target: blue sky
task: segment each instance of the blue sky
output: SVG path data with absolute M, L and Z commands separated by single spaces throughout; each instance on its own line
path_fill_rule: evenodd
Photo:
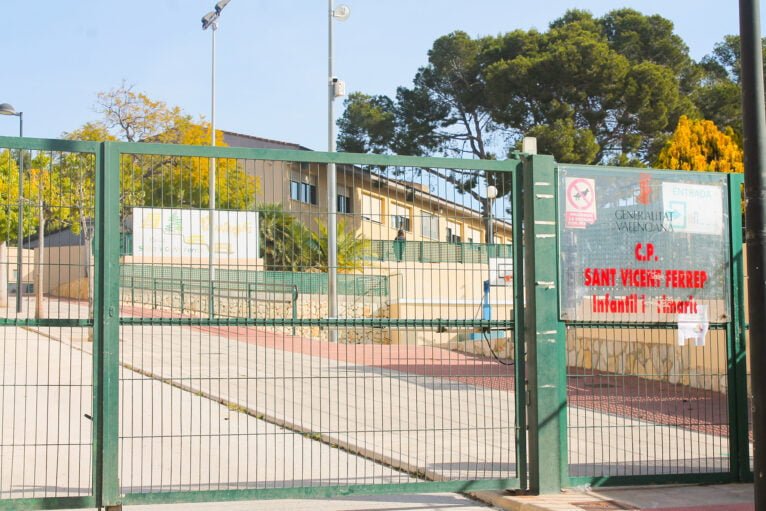
M 215 0 L 59 0 L 17 1 L 4 0 L 4 22 L 0 37 L 3 58 L 0 86 L 0 102 L 7 102 L 24 112 L 26 136 L 54 138 L 97 117 L 93 109 L 96 92 L 119 86 L 123 79 L 153 97 L 181 107 L 190 114 L 210 116 L 210 33 L 201 31 L 199 18 L 213 7 Z M 426 63 L 426 54 L 435 38 L 460 28 L 474 36 L 496 34 L 519 28 L 545 30 L 549 22 L 573 7 L 588 9 L 598 16 L 616 7 L 629 6 L 647 14 L 659 14 L 675 22 L 676 32 L 686 41 L 695 60 L 707 54 L 724 35 L 738 32 L 738 2 L 734 0 L 641 0 L 616 2 L 601 0 L 461 0 L 339 0 L 352 8 L 350 20 L 335 25 L 335 74 L 346 81 L 349 91 L 359 90 L 372 94 L 393 94 L 397 85 L 409 85 L 418 67 Z M 217 128 L 298 143 L 320 151 L 327 148 L 326 74 L 327 70 L 327 0 L 232 0 L 223 13 L 217 36 Z M 15 118 L 0 116 L 0 135 L 16 135 L 19 128 Z M 340 113 L 343 103 L 336 100 L 336 113 Z

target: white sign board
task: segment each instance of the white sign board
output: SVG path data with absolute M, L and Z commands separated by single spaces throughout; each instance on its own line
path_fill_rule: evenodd
M 722 188 L 718 186 L 683 183 L 670 183 L 666 182 L 662 184 L 663 208 L 666 212 L 672 212 L 672 228 L 674 232 L 696 234 L 722 235 L 723 227 Z
M 567 177 L 565 180 L 565 193 L 566 197 L 565 208 L 565 228 L 585 229 L 587 225 L 593 224 L 597 220 L 596 205 L 596 195 L 595 180 L 586 178 L 571 178 Z
M 133 255 L 138 256 L 207 258 L 209 254 L 210 210 L 190 209 L 133 208 Z M 216 259 L 253 259 L 258 257 L 258 213 L 241 211 L 214 211 L 213 251 Z

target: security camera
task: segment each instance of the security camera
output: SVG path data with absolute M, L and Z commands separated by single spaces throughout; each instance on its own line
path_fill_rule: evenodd
M 333 94 L 335 98 L 342 97 L 346 95 L 346 85 L 344 81 L 337 78 L 333 78 Z

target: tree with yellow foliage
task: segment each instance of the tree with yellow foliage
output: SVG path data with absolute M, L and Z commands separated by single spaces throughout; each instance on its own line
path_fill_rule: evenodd
M 154 99 L 124 83 L 119 87 L 97 95 L 96 112 L 102 116 L 99 120 L 87 123 L 78 129 L 63 135 L 70 140 L 117 141 L 193 145 L 209 145 L 211 124 L 200 119 L 196 121 L 178 107 Z M 198 157 L 139 155 L 124 154 L 120 162 L 120 216 L 123 221 L 131 214 L 134 207 L 209 208 L 209 190 L 210 159 Z M 61 166 L 60 174 L 68 180 L 70 191 L 68 197 L 73 217 L 70 222 L 73 231 L 83 235 L 89 262 L 93 229 L 92 221 L 95 207 L 95 166 L 83 165 L 82 158 L 72 155 L 63 160 L 66 164 Z M 216 160 L 216 209 L 249 210 L 254 209 L 258 183 L 255 177 L 246 173 L 234 159 L 221 158 Z M 222 132 L 216 130 L 216 146 L 226 146 Z M 90 309 L 92 310 L 93 285 L 92 276 L 88 281 Z
M 133 87 L 124 83 L 119 87 L 97 95 L 96 111 L 102 116 L 100 120 L 88 123 L 65 136 L 71 139 L 81 140 L 142 142 L 190 145 L 209 145 L 211 124 L 200 119 L 196 121 L 177 106 L 170 106 L 165 102 L 151 99 L 146 93 L 133 91 Z M 165 156 L 137 156 L 125 157 L 121 163 L 121 206 L 126 214 L 128 209 L 136 206 L 209 208 L 208 181 L 210 164 L 209 158 Z M 255 177 L 247 174 L 239 168 L 236 160 L 223 158 L 216 160 L 216 205 L 217 209 L 246 210 L 254 207 L 258 184 Z M 216 130 L 216 146 L 226 146 L 222 132 Z
M 731 128 L 727 128 L 726 132 L 721 132 L 712 121 L 702 119 L 696 120 L 681 115 L 675 131 L 660 153 L 654 167 L 678 170 L 685 170 L 742 173 L 744 168 L 743 152 L 734 139 Z

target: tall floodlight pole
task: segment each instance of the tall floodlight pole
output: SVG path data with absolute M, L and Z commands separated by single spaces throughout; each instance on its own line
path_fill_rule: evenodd
M 741 72 L 745 166 L 746 234 L 748 265 L 748 293 L 750 308 L 754 313 L 749 314 L 751 344 L 750 348 L 751 364 L 755 370 L 766 355 L 766 315 L 760 313 L 766 301 L 766 251 L 763 246 L 766 241 L 766 196 L 766 124 L 759 0 L 740 0 Z M 754 454 L 753 463 L 755 509 L 766 509 L 766 371 L 753 370 L 751 376 Z
M 209 233 L 208 250 L 209 302 L 208 306 L 210 318 L 214 317 L 214 284 L 215 278 L 214 255 L 214 217 L 216 205 L 216 158 L 210 158 L 209 163 Z M 216 142 L 215 119 L 215 34 L 218 27 L 218 20 L 223 9 L 231 0 L 222 0 L 215 4 L 214 10 L 202 17 L 202 30 L 210 28 L 212 37 L 211 60 L 211 146 L 215 148 Z
M 328 237 L 328 317 L 334 320 L 338 318 L 337 273 L 337 175 L 335 163 L 329 163 L 327 169 Z M 333 0 L 328 0 L 329 13 L 328 20 L 328 152 L 336 152 L 334 108 L 334 98 L 345 95 L 345 87 L 343 82 L 334 76 L 333 61 L 333 20 L 346 21 L 350 15 L 350 8 L 344 4 L 333 9 Z M 329 342 L 337 342 L 337 329 L 332 325 L 329 329 Z
M 22 245 L 23 239 L 23 175 L 24 163 L 22 150 L 20 148 L 19 155 L 18 201 L 18 205 L 19 209 L 18 214 L 17 239 L 18 237 L 17 248 L 17 277 L 16 300 L 16 309 L 19 314 L 22 310 L 22 281 L 23 249 Z M 11 115 L 19 117 L 19 138 L 23 137 L 23 112 L 16 112 L 12 105 L 3 102 L 0 106 L 0 115 Z M 0 271 L 8 271 L 4 268 L 0 268 Z

